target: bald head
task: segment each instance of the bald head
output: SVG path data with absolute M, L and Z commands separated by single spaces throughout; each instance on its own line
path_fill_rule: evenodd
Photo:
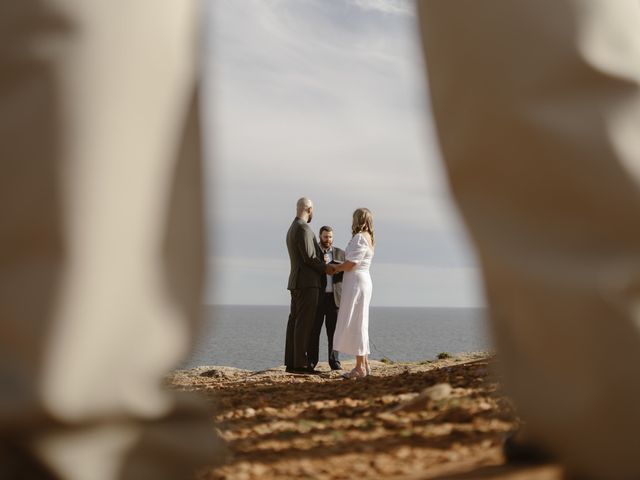
M 307 223 L 311 222 L 313 215 L 313 203 L 308 197 L 303 197 L 297 200 L 296 207 L 296 216 L 307 221 Z

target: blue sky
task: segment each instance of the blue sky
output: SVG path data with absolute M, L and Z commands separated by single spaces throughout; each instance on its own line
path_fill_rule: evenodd
M 372 273 L 374 285 L 372 305 L 407 306 L 482 306 L 477 267 L 446 187 L 425 92 L 413 3 L 401 0 L 218 0 L 209 3 L 206 14 L 204 95 L 209 197 L 208 225 L 211 233 L 208 264 L 211 275 L 206 291 L 206 303 L 239 304 L 287 304 L 288 259 L 283 238 L 295 214 L 295 200 L 305 195 L 315 202 L 314 232 L 326 223 L 335 227 L 335 244 L 344 248 L 349 239 L 351 212 L 364 205 L 374 213 L 377 246 Z

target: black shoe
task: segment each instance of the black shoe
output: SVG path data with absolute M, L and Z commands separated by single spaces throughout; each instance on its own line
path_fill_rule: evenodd
M 295 368 L 291 367 L 291 368 L 287 367 L 285 371 L 288 373 L 297 374 L 303 374 L 307 375 L 312 374 L 316 374 L 319 372 L 316 372 L 313 368 L 307 367 Z
M 503 447 L 503 452 L 507 463 L 514 464 L 542 464 L 554 461 L 553 456 L 542 447 L 526 439 L 523 435 L 517 431 L 508 435 L 505 440 Z
M 314 367 L 306 367 L 304 370 L 306 374 L 314 375 L 318 375 L 322 373 L 314 369 Z
M 300 374 L 305 372 L 299 369 L 292 368 L 288 368 L 284 371 L 286 371 L 286 373 L 295 374 Z
M 340 363 L 338 362 L 339 363 L 331 364 L 330 366 L 331 370 L 342 370 L 342 367 Z

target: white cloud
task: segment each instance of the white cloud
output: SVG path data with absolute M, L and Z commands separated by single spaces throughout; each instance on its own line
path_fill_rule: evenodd
M 286 290 L 289 270 L 289 260 L 260 257 L 211 257 L 209 261 L 209 272 L 216 272 L 210 286 L 205 293 L 205 302 L 211 304 L 287 305 L 290 300 L 288 291 Z
M 373 290 L 372 305 L 387 306 L 424 307 L 428 306 L 477 307 L 484 304 L 481 293 L 478 289 L 478 273 L 475 267 L 444 268 L 422 265 L 376 262 L 375 257 L 371 272 L 373 281 Z M 287 259 L 234 257 L 215 257 L 210 259 L 210 269 L 217 271 L 215 292 L 211 290 L 206 298 L 208 303 L 271 305 L 286 305 L 291 299 L 286 289 L 289 270 L 289 263 Z
M 473 267 L 438 267 L 423 265 L 412 265 L 388 263 L 378 263 L 372 265 L 372 275 L 374 290 L 372 305 L 378 305 L 422 307 L 430 306 L 465 307 L 479 307 L 485 304 L 482 294 L 478 287 L 479 283 L 479 274 L 477 269 Z
M 406 0 L 353 0 L 355 5 L 364 10 L 372 10 L 390 14 L 411 15 L 415 14 L 413 2 Z

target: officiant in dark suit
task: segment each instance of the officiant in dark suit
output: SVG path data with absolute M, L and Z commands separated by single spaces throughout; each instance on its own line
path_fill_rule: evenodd
M 326 319 L 326 328 L 328 347 L 328 362 L 332 370 L 341 370 L 338 352 L 333 349 L 333 339 L 336 326 L 338 309 L 340 304 L 343 271 L 333 275 L 327 275 L 324 288 L 320 295 L 315 319 L 311 335 L 308 356 L 311 367 L 315 367 L 319 360 L 319 344 L 322 326 Z M 345 259 L 345 252 L 341 249 L 333 246 L 333 229 L 329 226 L 322 226 L 319 232 L 320 246 L 325 264 L 342 263 Z
M 326 287 L 326 275 L 333 273 L 331 266 L 324 263 L 322 252 L 314 234 L 308 224 L 313 219 L 313 202 L 304 196 L 297 201 L 296 210 L 296 217 L 293 221 L 287 233 L 286 241 L 290 262 L 290 273 L 287 287 L 291 294 L 291 306 L 286 332 L 285 361 L 286 371 L 292 373 L 314 373 L 314 366 L 308 357 L 311 336 L 317 311 L 320 294 Z

